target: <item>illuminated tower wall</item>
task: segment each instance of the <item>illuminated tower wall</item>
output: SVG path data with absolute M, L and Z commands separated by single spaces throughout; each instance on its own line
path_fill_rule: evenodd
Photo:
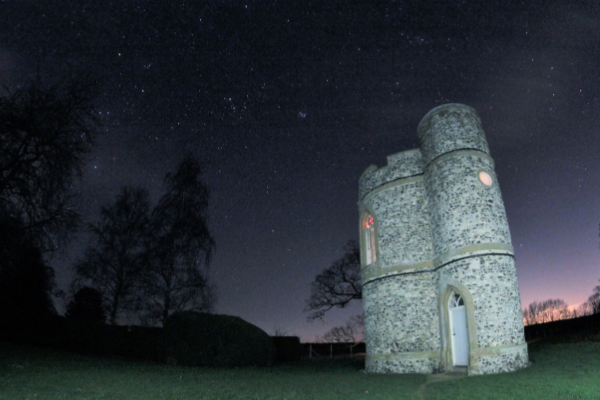
M 479 116 L 468 105 L 448 104 L 432 109 L 419 124 L 418 131 L 421 147 L 389 156 L 387 166 L 379 168 L 371 165 L 360 178 L 359 201 L 361 240 L 361 254 L 373 253 L 369 260 L 362 258 L 363 303 L 365 315 L 366 367 L 368 372 L 393 373 L 430 373 L 447 371 L 457 367 L 467 367 L 469 375 L 511 371 L 526 366 L 528 362 L 513 251 L 503 202 Z M 365 240 L 366 217 L 374 223 Z

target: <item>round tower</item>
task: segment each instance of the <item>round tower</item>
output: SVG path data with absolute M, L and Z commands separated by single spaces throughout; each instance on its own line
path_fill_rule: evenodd
M 430 111 L 419 124 L 418 131 L 423 156 L 425 189 L 430 212 L 433 249 L 433 268 L 437 273 L 437 290 L 443 369 L 467 368 L 470 375 L 511 371 L 526 366 L 528 361 L 513 250 L 504 206 L 485 135 L 478 114 L 470 107 L 459 104 L 446 104 Z

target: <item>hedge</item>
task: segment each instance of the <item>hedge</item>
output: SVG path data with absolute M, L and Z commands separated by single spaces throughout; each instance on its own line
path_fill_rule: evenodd
M 302 348 L 299 337 L 293 336 L 273 336 L 272 339 L 276 348 L 276 363 L 296 362 L 301 360 L 302 352 Z

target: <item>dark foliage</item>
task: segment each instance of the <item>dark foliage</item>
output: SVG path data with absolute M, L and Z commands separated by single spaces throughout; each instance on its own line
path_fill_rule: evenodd
M 166 191 L 152 213 L 151 231 L 152 235 L 148 248 L 148 263 L 144 274 L 143 289 L 144 320 L 150 323 L 160 322 L 164 326 L 169 314 L 186 309 L 207 312 L 213 308 L 215 300 L 214 291 L 208 280 L 208 268 L 215 244 L 207 225 L 207 212 L 209 192 L 206 186 L 200 181 L 201 171 L 199 163 L 193 156 L 187 155 L 174 172 L 167 174 L 165 180 Z
M 344 308 L 350 301 L 362 299 L 361 271 L 360 270 L 360 252 L 358 242 L 351 240 L 346 244 L 344 248 L 346 252 L 344 256 L 322 271 L 311 284 L 311 294 L 304 311 L 312 312 L 308 317 L 308 321 L 322 318 L 326 312 L 335 307 Z
M 165 326 L 166 342 L 166 353 L 170 362 L 186 365 L 218 367 L 253 366 L 264 366 L 271 365 L 275 359 L 275 349 L 272 339 L 262 330 L 238 317 L 200 313 L 191 311 L 176 312 L 169 317 Z
M 111 325 L 104 328 L 103 347 L 103 353 L 123 357 L 139 359 L 144 359 L 159 362 L 165 362 L 166 358 L 165 354 L 164 329 L 156 327 L 126 326 Z
M 66 317 L 66 322 L 63 326 L 63 330 L 60 333 L 60 339 L 65 350 L 89 354 L 106 354 L 104 347 L 104 341 L 106 325 L 102 322 L 92 320 L 78 319 Z
M 26 326 L 31 325 L 56 313 L 51 297 L 51 293 L 55 285 L 54 280 L 54 271 L 44 263 L 41 253 L 37 247 L 31 243 L 25 228 L 19 221 L 4 214 L 0 216 L 0 317 L 4 322 L 4 326 Z
M 62 350 L 80 353 L 123 357 L 135 359 L 142 359 L 165 363 L 164 340 L 163 329 L 154 327 L 127 326 L 107 325 L 101 323 L 71 319 L 59 316 L 54 316 L 36 322 L 35 329 L 6 334 L 7 333 L 0 329 L 0 338 L 20 343 L 37 345 Z
M 164 341 L 163 329 L 152 327 L 106 325 L 97 323 L 91 323 L 86 321 L 70 320 L 66 319 L 57 338 L 57 347 L 66 350 L 81 353 L 97 354 L 148 360 L 159 362 L 165 362 Z
M 0 339 L 20 343 L 46 347 L 79 353 L 113 356 L 154 361 L 164 363 L 166 359 L 165 354 L 164 329 L 151 327 L 107 325 L 102 323 L 70 319 L 56 315 L 35 322 L 32 329 L 21 329 L 8 332 L 4 329 L 0 330 Z
M 0 208 L 14 218 L 21 220 L 28 236 L 42 252 L 53 251 L 62 240 L 66 240 L 68 232 L 76 225 L 78 216 L 72 207 L 71 183 L 74 176 L 80 175 L 84 157 L 89 152 L 95 132 L 95 120 L 92 102 L 96 94 L 97 83 L 88 78 L 72 77 L 55 84 L 47 85 L 38 78 L 8 95 L 0 98 Z
M 105 311 L 102 304 L 103 302 L 101 293 L 97 290 L 93 288 L 85 286 L 78 290 L 73 299 L 68 305 L 67 310 L 66 317 L 70 319 L 89 322 L 104 323 L 106 319 Z
M 140 287 L 140 280 L 146 261 L 146 247 L 150 225 L 149 213 L 150 207 L 148 192 L 141 188 L 123 187 L 119 193 L 114 203 L 101 208 L 101 220 L 96 224 L 89 224 L 88 228 L 93 238 L 86 251 L 84 258 L 77 263 L 74 268 L 76 276 L 74 286 L 88 283 L 99 289 L 105 302 L 105 307 L 109 314 L 110 323 L 115 324 L 117 317 L 124 311 L 135 311 Z

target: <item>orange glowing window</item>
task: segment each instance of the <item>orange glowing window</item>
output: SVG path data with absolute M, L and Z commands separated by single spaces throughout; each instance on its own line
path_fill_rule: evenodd
M 484 171 L 481 171 L 479 174 L 479 180 L 486 186 L 491 186 L 493 181 L 492 182 L 492 178 L 490 174 Z
M 371 264 L 376 261 L 375 231 L 374 228 L 374 219 L 372 215 L 366 215 L 364 219 L 363 229 L 364 233 L 365 251 L 365 257 L 366 265 Z
M 371 229 L 373 226 L 373 217 L 370 215 L 369 215 L 366 220 L 365 223 L 365 228 L 367 229 Z

